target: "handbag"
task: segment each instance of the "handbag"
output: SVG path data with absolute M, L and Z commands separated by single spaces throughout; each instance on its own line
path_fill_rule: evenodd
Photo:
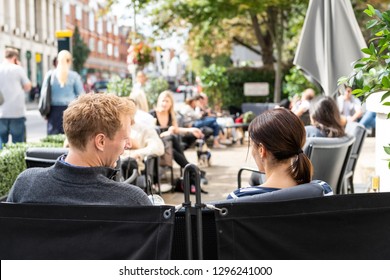
M 39 107 L 38 105 L 39 111 L 42 117 L 47 118 L 50 112 L 51 106 L 51 75 L 49 75 L 47 79 L 46 84 L 47 86 L 45 91 L 41 92 L 41 94 L 39 102 Z
M 173 149 L 171 137 L 174 137 L 172 136 L 167 136 L 162 138 L 161 138 L 164 144 L 164 154 L 160 156 L 160 166 L 167 166 L 172 167 L 173 165 Z

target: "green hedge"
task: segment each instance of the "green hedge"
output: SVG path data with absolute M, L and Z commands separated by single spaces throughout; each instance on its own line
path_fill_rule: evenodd
M 62 147 L 65 139 L 65 135 L 52 135 L 54 136 L 49 136 L 41 140 L 41 142 L 35 143 L 26 143 L 8 144 L 4 146 L 2 150 L 0 150 L 0 196 L 6 195 L 9 191 L 18 175 L 24 170 L 26 169 L 26 164 L 24 159 L 27 148 L 32 147 Z
M 223 106 L 225 108 L 232 105 L 235 106 L 240 107 L 242 103 L 248 102 L 252 103 L 259 102 L 273 102 L 274 84 L 274 69 L 259 68 L 247 67 L 243 67 L 241 68 L 231 68 L 226 71 L 226 74 L 228 78 L 228 88 L 225 93 L 222 94 Z M 250 97 L 244 96 L 244 82 L 265 82 L 269 83 L 269 96 Z

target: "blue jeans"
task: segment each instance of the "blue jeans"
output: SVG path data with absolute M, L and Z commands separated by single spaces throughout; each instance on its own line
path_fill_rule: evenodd
M 376 122 L 376 114 L 375 112 L 367 111 L 366 112 L 363 116 L 359 122 L 359 123 L 363 125 L 367 128 L 375 128 Z
M 201 128 L 207 126 L 205 127 L 209 127 L 213 129 L 213 135 L 214 137 L 218 137 L 220 129 L 215 117 L 205 117 L 204 119 L 198 120 L 194 122 L 193 127 Z
M 0 121 L 0 136 L 2 144 L 7 144 L 8 140 L 9 134 L 11 134 L 13 143 L 21 142 L 25 142 L 26 129 L 25 124 L 26 118 L 24 117 L 20 117 L 22 118 L 1 118 Z

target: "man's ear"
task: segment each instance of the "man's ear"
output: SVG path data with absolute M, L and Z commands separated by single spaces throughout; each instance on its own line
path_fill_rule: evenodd
M 100 151 L 104 151 L 105 144 L 106 142 L 106 138 L 104 134 L 100 133 L 96 135 L 94 139 L 95 147 Z

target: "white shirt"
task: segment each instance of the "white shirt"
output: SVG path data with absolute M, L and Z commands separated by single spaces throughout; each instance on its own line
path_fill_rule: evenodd
M 18 118 L 25 117 L 26 113 L 25 102 L 25 91 L 22 87 L 30 82 L 23 68 L 19 65 L 13 64 L 6 61 L 0 64 L 0 91 L 2 92 L 4 99 L 4 103 L 0 107 L 0 118 Z
M 140 155 L 142 157 L 137 159 L 138 166 L 140 171 L 144 170 L 143 160 L 145 156 L 152 155 L 160 156 L 164 154 L 165 150 L 164 145 L 160 137 L 154 127 L 150 127 L 139 123 L 134 123 L 131 128 L 130 138 L 132 142 L 133 147 L 129 150 L 125 150 L 121 157 L 122 158 L 133 157 L 134 159 L 136 155 Z
M 361 104 L 359 100 L 353 96 L 351 96 L 351 100 L 346 100 L 345 101 L 344 96 L 340 96 L 337 98 L 337 102 L 340 113 L 346 117 L 348 117 L 353 116 L 356 112 L 357 111 L 361 110 Z

